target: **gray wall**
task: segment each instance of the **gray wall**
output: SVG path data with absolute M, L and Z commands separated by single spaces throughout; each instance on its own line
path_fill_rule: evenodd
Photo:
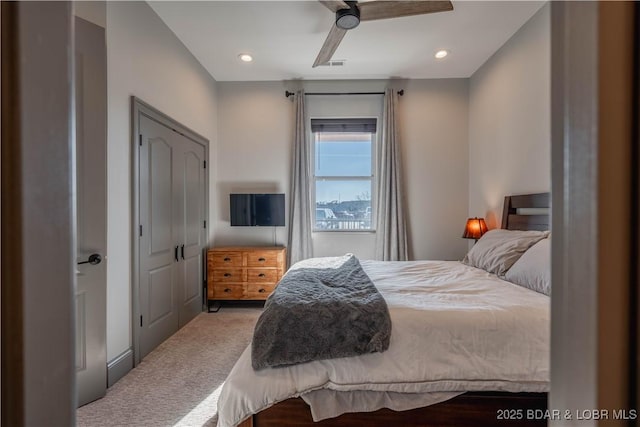
M 130 228 L 131 196 L 131 149 L 130 96 L 135 95 L 210 140 L 210 164 L 214 164 L 217 121 L 216 82 L 145 2 L 108 2 L 107 7 L 108 101 L 108 248 L 107 293 L 107 352 L 109 361 L 131 347 L 131 232 Z M 215 171 L 211 171 L 211 178 L 215 180 Z
M 407 82 L 405 95 L 402 99 L 399 119 L 405 169 L 404 175 L 408 209 L 410 250 L 414 259 L 451 260 L 462 259 L 467 249 L 467 241 L 461 238 L 468 212 L 468 79 L 440 79 L 436 80 L 412 80 Z
M 509 194 L 551 191 L 550 139 L 550 79 L 550 7 L 548 3 L 537 13 L 471 77 L 469 89 L 469 216 L 485 216 L 489 228 L 500 227 L 503 196 Z
M 216 187 L 214 239 L 215 245 L 273 244 L 274 234 L 274 227 L 229 227 L 229 192 L 247 192 L 266 193 L 289 192 L 290 146 L 293 129 L 293 104 L 284 96 L 285 86 L 280 82 L 238 82 L 230 83 L 218 82 L 218 138 L 219 142 L 216 167 L 217 181 L 210 183 Z M 276 227 L 277 244 L 286 244 L 286 232 L 282 227 Z
M 405 96 L 400 98 L 399 115 L 410 238 L 410 252 L 413 259 L 459 259 L 465 254 L 466 244 L 460 237 L 468 209 L 468 129 L 468 85 L 466 79 L 392 81 L 391 85 L 406 89 Z M 289 192 L 293 115 L 293 104 L 283 96 L 285 88 L 292 90 L 293 85 L 277 82 L 219 82 L 219 138 L 217 164 L 217 198 L 215 232 L 215 244 L 273 244 L 273 229 L 229 227 L 228 193 L 241 191 Z M 365 233 L 313 233 L 315 255 L 326 256 L 352 252 L 364 258 L 373 258 L 373 235 Z M 381 91 L 388 85 L 388 81 L 371 80 L 367 81 L 304 81 L 305 90 L 309 92 L 346 91 Z M 362 111 L 362 96 L 351 99 L 339 99 L 339 108 L 343 111 Z M 322 101 L 309 97 L 310 108 L 317 115 L 327 111 Z M 278 243 L 286 243 L 286 229 L 279 228 L 277 238 Z M 381 97 L 370 97 L 371 104 L 381 103 Z

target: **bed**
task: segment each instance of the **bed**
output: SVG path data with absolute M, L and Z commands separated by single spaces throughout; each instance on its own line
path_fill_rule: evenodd
M 546 425 L 547 392 L 549 385 L 548 349 L 549 331 L 549 298 L 499 279 L 484 271 L 452 261 L 425 261 L 388 263 L 363 260 L 362 265 L 387 301 L 393 321 L 391 344 L 386 352 L 346 358 L 316 361 L 294 366 L 255 372 L 251 367 L 249 348 L 240 358 L 227 379 L 219 400 L 219 427 L 238 425 L 242 427 L 383 426 L 403 425 L 420 426 Z M 505 197 L 502 228 L 512 230 L 549 230 L 548 213 L 537 211 L 549 207 L 549 195 L 545 193 Z M 417 309 L 430 313 L 427 324 L 406 314 Z M 498 344 L 474 338 L 487 329 L 494 333 Z M 440 278 L 428 287 L 421 285 L 425 274 Z M 470 308 L 476 312 L 472 321 L 458 322 Z M 443 347 L 456 348 L 457 353 L 444 354 L 438 346 L 439 341 Z M 429 302 L 422 307 L 421 292 L 431 292 Z M 412 362 L 429 358 L 428 367 Z M 465 373 L 456 366 L 468 366 Z M 437 324 L 448 325 L 446 332 Z M 415 340 L 416 336 L 425 337 L 424 341 Z M 450 295 L 456 295 L 455 301 L 448 300 Z M 442 299 L 432 297 L 440 292 Z M 460 360 L 450 364 L 451 358 Z

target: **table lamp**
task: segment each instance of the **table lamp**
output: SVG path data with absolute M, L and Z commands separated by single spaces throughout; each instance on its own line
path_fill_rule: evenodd
M 479 218 L 475 217 L 468 219 L 462 237 L 468 239 L 475 239 L 476 243 L 481 236 L 488 231 L 484 218 Z

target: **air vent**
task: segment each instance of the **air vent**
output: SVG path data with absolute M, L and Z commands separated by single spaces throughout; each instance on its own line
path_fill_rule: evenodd
M 321 67 L 341 67 L 345 65 L 346 61 L 347 60 L 330 60 L 329 62 L 322 64 L 318 65 Z

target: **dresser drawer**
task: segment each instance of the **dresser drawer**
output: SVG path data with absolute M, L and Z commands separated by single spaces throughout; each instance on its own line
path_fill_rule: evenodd
M 239 283 L 216 283 L 213 287 L 209 289 L 208 296 L 209 299 L 219 299 L 217 300 L 227 299 L 231 300 L 242 299 L 245 297 L 245 288 L 243 284 Z
M 247 281 L 249 282 L 272 283 L 276 283 L 278 280 L 278 271 L 275 269 L 269 269 L 265 268 L 263 269 L 255 268 L 251 269 L 247 269 Z
M 286 269 L 286 251 L 284 247 L 268 246 L 228 246 L 212 248 L 207 252 L 207 300 L 265 300 L 273 291 Z
M 259 300 L 266 299 L 274 290 L 277 284 L 273 283 L 247 283 L 246 288 L 245 297 L 248 299 Z
M 246 253 L 247 259 L 247 267 L 278 267 L 278 254 L 273 251 L 253 251 Z
M 245 271 L 241 268 L 224 268 L 222 269 L 214 269 L 211 271 L 212 275 L 211 277 L 214 283 L 215 284 L 219 282 L 241 282 L 246 281 L 246 276 Z
M 242 252 L 214 252 L 209 254 L 209 260 L 214 268 L 227 267 L 243 267 L 243 259 Z

